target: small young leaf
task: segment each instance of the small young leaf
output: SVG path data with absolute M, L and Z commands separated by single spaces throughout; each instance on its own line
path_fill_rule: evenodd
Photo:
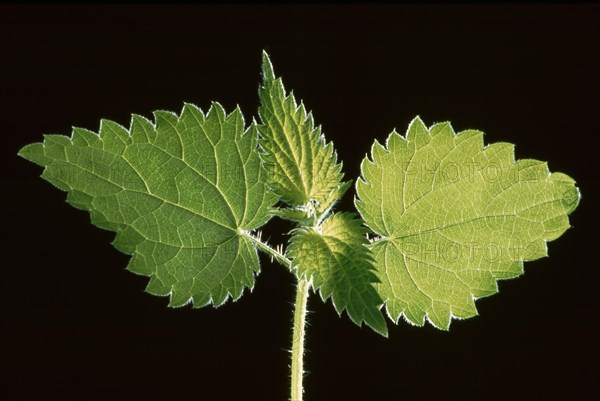
M 43 178 L 68 193 L 68 202 L 78 208 L 90 211 L 93 225 L 117 232 L 114 247 L 133 256 L 127 268 L 132 272 L 151 277 L 146 291 L 156 295 L 170 295 L 170 306 L 181 306 L 191 301 L 196 308 L 212 303 L 217 307 L 229 298 L 239 299 L 245 286 L 253 288 L 255 274 L 260 271 L 256 249 L 242 232 L 258 228 L 268 221 L 270 209 L 277 199 L 266 189 L 265 178 L 257 152 L 257 131 L 253 124 L 244 134 L 244 120 L 239 108 L 227 116 L 220 104 L 214 103 L 206 116 L 194 105 L 186 105 L 180 116 L 164 111 L 154 112 L 156 124 L 134 114 L 129 131 L 114 122 L 103 120 L 98 134 L 75 127 L 71 138 L 57 135 L 46 135 L 43 143 L 36 143 L 23 147 L 19 155 L 44 167 Z
M 337 213 L 326 218 L 319 228 L 301 228 L 294 230 L 288 251 L 299 277 L 305 276 L 312 281 L 313 288 L 319 291 L 324 302 L 330 297 L 336 310 L 340 315 L 345 308 L 351 320 L 360 326 L 363 321 L 381 335 L 387 336 L 387 327 L 380 309 L 383 302 L 373 286 L 378 280 L 374 272 L 371 254 L 367 247 L 366 230 L 362 225 L 362 221 L 350 213 Z
M 307 211 L 302 208 L 275 208 L 272 212 L 273 215 L 285 220 L 291 221 L 299 224 L 305 226 L 310 226 L 315 219 L 308 215 Z
M 405 138 L 394 132 L 388 138 L 385 148 L 376 142 L 372 148 L 370 161 L 367 157 L 362 164 L 362 177 L 357 183 L 356 205 L 366 223 L 380 238 L 371 245 L 380 282 L 376 287 L 385 302 L 390 317 L 396 322 L 402 314 L 410 323 L 421 326 L 426 318 L 436 327 L 447 330 L 452 317 L 467 318 L 478 314 L 473 300 L 498 292 L 496 280 L 516 277 L 522 273 L 523 261 L 533 260 L 547 255 L 546 242 L 558 238 L 569 226 L 567 215 L 577 207 L 580 196 L 573 179 L 562 173 L 550 173 L 545 162 L 525 159 L 515 162 L 513 144 L 497 143 L 483 147 L 483 132 L 469 130 L 455 134 L 449 123 L 436 124 L 429 129 L 417 117 L 411 123 Z
M 262 124 L 258 128 L 262 138 L 260 142 L 263 158 L 269 172 L 269 184 L 273 191 L 285 202 L 292 206 L 303 206 L 315 201 L 318 210 L 327 210 L 343 193 L 341 187 L 347 184 L 340 181 L 343 179 L 342 164 L 337 162 L 337 156 L 331 143 L 326 143 L 320 127 L 314 128 L 312 113 L 307 113 L 303 104 L 298 105 L 292 93 L 287 96 L 281 78 L 275 78 L 272 65 L 267 54 L 263 52 L 263 85 L 259 91 L 261 103 L 259 113 Z

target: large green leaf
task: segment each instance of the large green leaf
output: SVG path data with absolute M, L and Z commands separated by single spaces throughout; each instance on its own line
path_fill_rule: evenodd
M 312 287 L 319 292 L 324 302 L 330 297 L 336 310 L 340 315 L 346 309 L 351 320 L 360 326 L 364 322 L 380 334 L 387 336 L 387 327 L 380 309 L 383 302 L 373 286 L 378 280 L 374 272 L 372 256 L 367 246 L 366 230 L 362 225 L 362 221 L 349 213 L 337 213 L 326 218 L 318 228 L 300 228 L 295 230 L 290 242 L 289 254 L 292 258 L 292 263 L 299 276 L 312 280 Z
M 18 153 L 23 157 L 45 167 L 42 177 L 59 188 L 68 192 L 68 202 L 78 208 L 90 211 L 93 225 L 117 232 L 114 247 L 133 256 L 127 268 L 133 272 L 151 277 L 147 289 L 152 294 L 170 296 L 170 306 L 180 306 L 192 301 L 196 308 L 211 303 L 218 307 L 229 297 L 239 298 L 245 286 L 253 288 L 255 274 L 259 272 L 257 253 L 246 233 L 263 225 L 269 218 L 268 209 L 277 201 L 264 185 L 265 178 L 257 152 L 257 131 L 253 124 L 244 134 L 244 120 L 239 108 L 227 116 L 220 104 L 214 103 L 207 115 L 193 105 L 186 104 L 180 116 L 164 111 L 154 112 L 155 124 L 134 114 L 129 131 L 113 122 L 102 120 L 99 134 L 75 127 L 71 138 L 58 135 L 46 135 L 44 142 L 27 145 Z
M 395 321 L 402 315 L 412 324 L 423 325 L 426 317 L 437 328 L 448 329 L 451 317 L 466 318 L 476 315 L 474 300 L 498 292 L 496 279 L 508 279 L 522 274 L 524 261 L 537 259 L 547 255 L 546 242 L 556 239 L 569 227 L 568 214 L 576 208 L 580 196 L 573 179 L 562 173 L 550 173 L 546 163 L 527 159 L 515 162 L 513 144 L 497 143 L 483 147 L 483 132 L 469 130 L 455 134 L 449 123 L 436 124 L 429 129 L 417 117 L 411 124 L 405 138 L 394 132 L 388 138 L 386 148 L 377 143 L 372 148 L 370 161 L 367 157 L 362 164 L 362 177 L 357 183 L 358 198 L 356 205 L 367 225 L 380 237 L 371 245 L 380 282 L 376 287 L 385 302 L 390 317 Z
M 324 212 L 338 199 L 342 196 L 348 185 L 341 182 L 343 176 L 341 163 L 337 163 L 337 156 L 331 143 L 326 143 L 319 127 L 314 127 L 312 113 L 307 113 L 303 104 L 298 105 L 292 93 L 286 94 L 281 78 L 276 78 L 268 55 L 263 52 L 263 85 L 259 91 L 261 102 L 259 113 L 262 124 L 258 127 L 262 138 L 260 145 L 263 151 L 262 155 L 269 172 L 269 185 L 285 202 L 292 206 L 303 206 L 311 205 L 317 212 Z

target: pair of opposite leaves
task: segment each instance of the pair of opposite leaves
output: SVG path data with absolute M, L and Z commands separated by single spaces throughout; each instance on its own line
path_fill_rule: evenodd
M 426 318 L 437 328 L 448 329 L 452 317 L 467 318 L 477 314 L 474 299 L 497 293 L 497 280 L 520 276 L 524 261 L 547 256 L 546 242 L 558 238 L 569 226 L 567 215 L 575 209 L 581 197 L 573 179 L 562 173 L 550 173 L 545 162 L 526 159 L 515 162 L 513 145 L 504 142 L 483 146 L 483 133 L 472 129 L 455 134 L 449 123 L 435 124 L 428 129 L 418 117 L 411 122 L 405 138 L 392 131 L 384 147 L 376 142 L 362 163 L 355 204 L 364 222 L 351 213 L 331 213 L 332 206 L 351 185 L 345 182 L 332 143 L 327 143 L 302 104 L 298 106 L 292 93 L 287 96 L 280 77 L 276 80 L 269 57 L 264 53 L 259 115 L 262 123 L 246 127 L 239 108 L 228 114 L 215 102 L 207 113 L 188 103 L 179 116 L 167 111 L 154 112 L 155 123 L 134 114 L 129 131 L 114 122 L 102 120 L 98 134 L 75 127 L 71 137 L 46 134 L 44 142 L 27 145 L 18 154 L 44 167 L 43 178 L 68 193 L 67 201 L 75 207 L 90 211 L 93 225 L 117 232 L 114 247 L 132 256 L 128 270 L 151 277 L 146 291 L 171 298 L 169 305 L 220 306 L 230 297 L 238 299 L 246 286 L 252 289 L 259 266 L 254 232 L 275 215 L 298 223 L 285 255 L 292 260 L 292 270 L 300 277 L 308 277 L 324 301 L 330 296 L 338 314 L 345 310 L 358 326 L 364 322 L 382 335 L 387 335 L 387 327 L 381 310 L 383 303 L 394 323 L 402 316 L 412 324 L 423 325 Z

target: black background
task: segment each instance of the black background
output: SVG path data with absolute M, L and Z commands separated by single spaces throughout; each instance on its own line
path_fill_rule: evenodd
M 131 112 L 148 116 L 155 109 L 180 110 L 185 100 L 206 109 L 214 99 L 230 110 L 239 103 L 248 121 L 256 115 L 261 50 L 266 48 L 288 87 L 304 100 L 335 145 L 349 178 L 358 177 L 359 163 L 375 139 L 383 141 L 395 126 L 401 133 L 417 113 L 428 123 L 451 120 L 456 130 L 476 128 L 486 131 L 486 142 L 507 141 L 517 144 L 517 157 L 548 160 L 551 170 L 566 172 L 577 180 L 584 198 L 571 219 L 574 228 L 549 246 L 550 257 L 527 264 L 524 277 L 500 284 L 501 294 L 477 301 L 480 317 L 452 323 L 451 332 L 391 324 L 389 340 L 352 324 L 346 316 L 338 318 L 331 305 L 311 296 L 306 361 L 306 399 L 468 399 L 598 399 L 599 281 L 596 238 L 591 231 L 597 225 L 600 68 L 600 7 L 592 5 L 464 5 L 446 6 L 177 6 L 159 5 L 37 6 L 0 6 L 0 72 L 3 216 L 1 285 L 0 396 L 3 400 L 32 399 L 128 399 L 132 400 L 283 399 L 287 397 L 293 279 L 285 269 L 264 259 L 254 291 L 218 309 L 167 309 L 166 300 L 143 293 L 147 279 L 124 271 L 129 257 L 111 248 L 112 233 L 91 226 L 88 214 L 67 206 L 64 194 L 37 177 L 42 169 L 15 156 L 18 149 L 48 133 L 70 134 L 71 125 L 97 130 L 100 117 L 128 125 Z M 276 233 L 288 228 L 273 220 L 265 231 L 274 244 L 286 239 Z M 339 207 L 352 209 L 352 192 Z

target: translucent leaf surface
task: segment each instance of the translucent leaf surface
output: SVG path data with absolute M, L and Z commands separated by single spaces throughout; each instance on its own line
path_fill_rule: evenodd
M 372 285 L 379 281 L 374 273 L 371 254 L 367 247 L 366 230 L 362 225 L 362 221 L 353 217 L 351 213 L 337 213 L 324 220 L 319 228 L 300 228 L 295 231 L 288 250 L 298 275 L 312 279 L 313 288 L 319 291 L 324 302 L 331 296 L 334 307 L 339 314 L 346 310 L 351 320 L 360 326 L 364 322 L 380 334 L 387 336 L 387 327 L 380 309 L 383 301 Z
M 547 255 L 546 242 L 556 239 L 569 227 L 568 214 L 576 208 L 580 197 L 573 179 L 562 173 L 550 173 L 546 163 L 536 160 L 524 159 L 515 162 L 513 144 L 497 143 L 483 147 L 483 132 L 469 130 L 455 134 L 449 123 L 436 124 L 429 129 L 417 117 L 411 124 L 405 138 L 393 132 L 389 137 L 385 148 L 376 142 L 372 148 L 371 159 L 365 158 L 362 164 L 362 177 L 357 183 L 356 205 L 367 225 L 380 237 L 371 246 L 380 283 L 375 286 L 385 302 L 390 317 L 396 322 L 402 314 L 412 324 L 423 325 L 426 317 L 437 328 L 448 329 L 452 317 L 467 318 L 478 314 L 473 300 L 498 292 L 496 280 L 515 277 L 523 273 L 523 261 L 533 260 Z
M 127 268 L 133 272 L 151 277 L 147 289 L 152 294 L 170 296 L 170 306 L 181 306 L 191 301 L 196 308 L 211 303 L 219 306 L 230 296 L 237 300 L 246 286 L 252 288 L 259 265 L 256 251 L 243 232 L 261 227 L 269 218 L 268 210 L 276 200 L 264 185 L 265 178 L 257 152 L 257 127 L 251 126 L 244 134 L 244 120 L 238 108 L 228 116 L 219 104 L 214 103 L 207 115 L 193 105 L 186 105 L 180 116 L 164 111 L 154 112 L 155 123 L 134 114 L 129 131 L 112 121 L 102 120 L 99 134 L 75 127 L 71 137 L 47 134 L 43 143 L 34 143 L 23 148 L 19 154 L 23 157 L 45 167 L 42 177 L 59 188 L 68 192 L 67 202 L 78 208 L 90 211 L 93 225 L 117 232 L 113 245 L 123 252 L 133 256 Z
M 341 183 L 343 176 L 341 172 L 342 163 L 337 163 L 337 157 L 332 143 L 326 143 L 319 127 L 314 127 L 312 113 L 307 113 L 303 104 L 298 105 L 292 93 L 287 96 L 281 78 L 275 78 L 272 65 L 267 54 L 263 52 L 263 85 L 259 91 L 261 102 L 259 113 L 262 124 L 258 127 L 262 138 L 260 144 L 269 174 L 269 185 L 282 200 L 292 206 L 303 206 L 313 202 L 318 210 L 327 210 L 345 191 L 345 183 Z

